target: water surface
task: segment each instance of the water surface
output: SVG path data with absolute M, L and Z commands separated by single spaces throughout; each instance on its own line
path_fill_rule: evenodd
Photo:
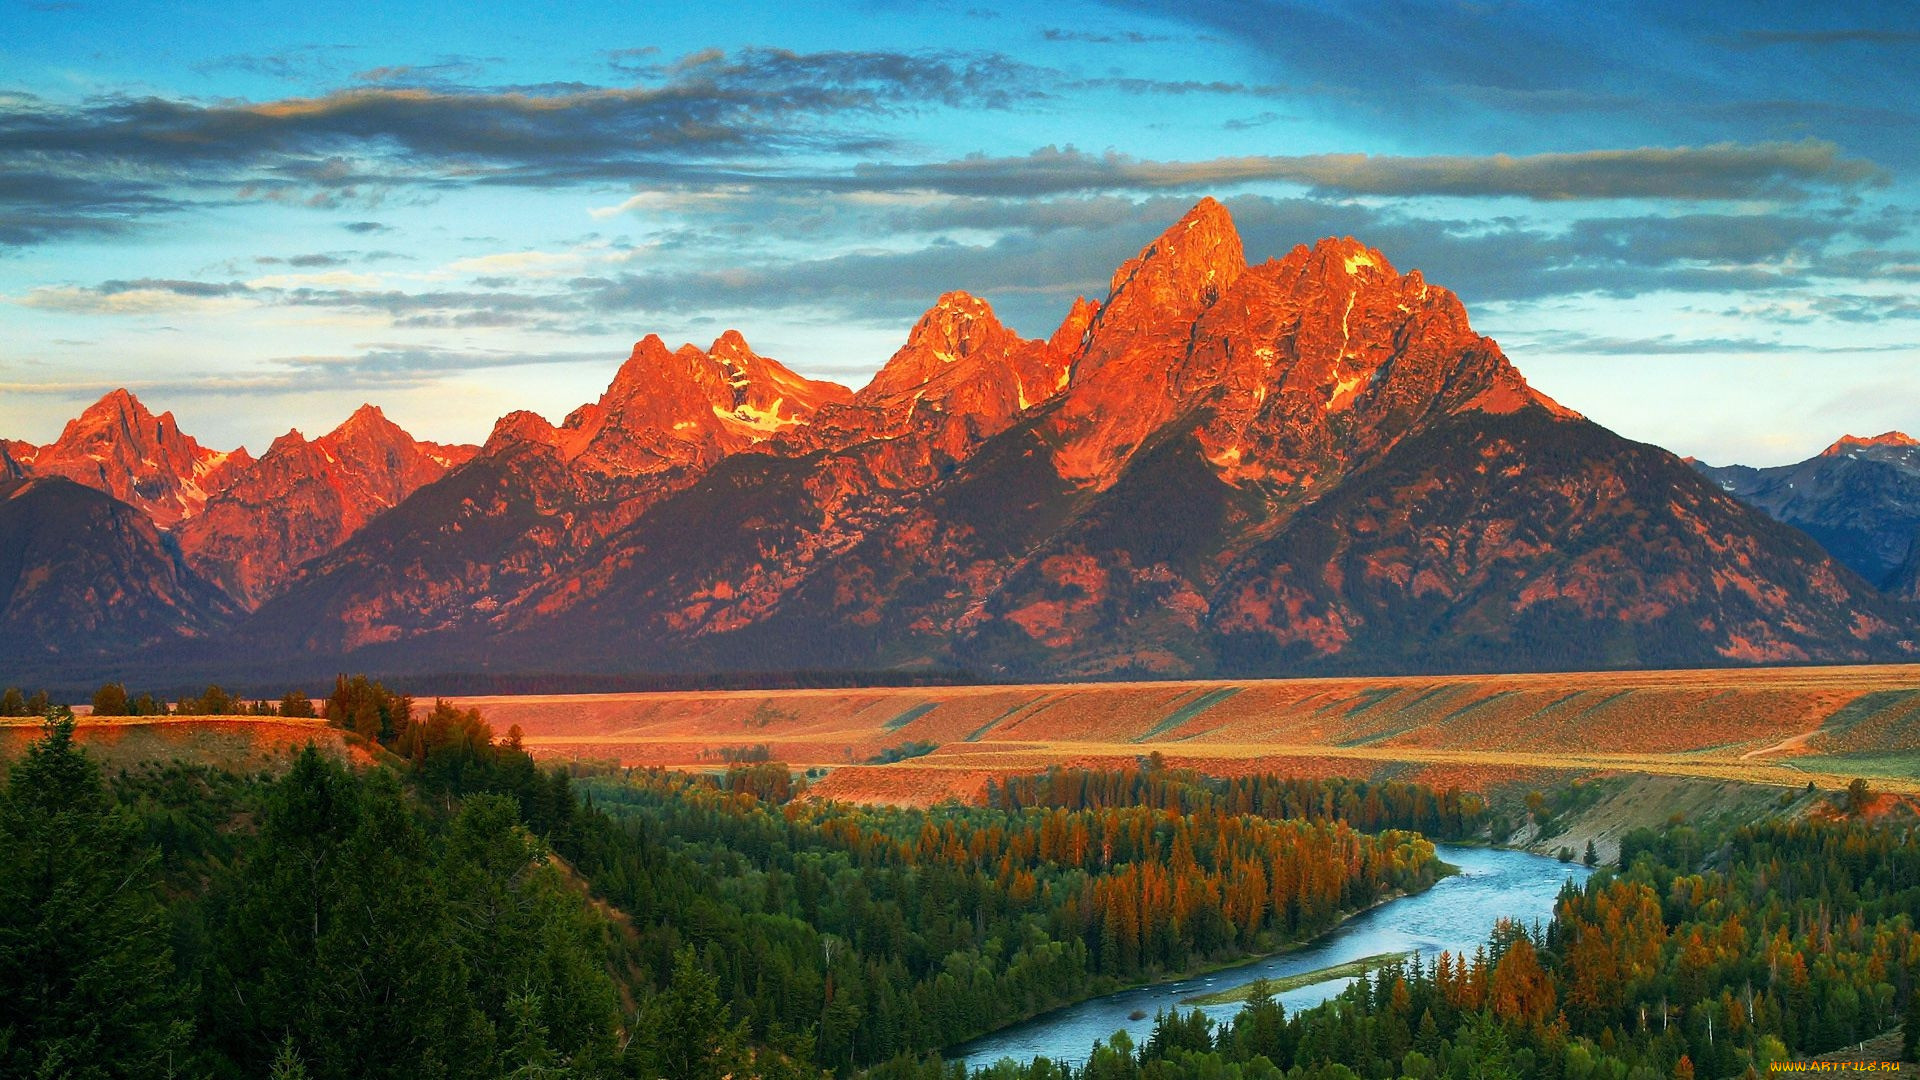
M 1509 917 L 1529 924 L 1549 920 L 1556 896 L 1569 878 L 1582 883 L 1590 872 L 1582 866 L 1520 851 L 1436 845 L 1440 858 L 1461 870 L 1420 894 L 1391 901 L 1357 916 L 1303 949 L 1211 975 L 1126 990 L 1057 1010 L 947 1051 L 947 1057 L 977 1068 L 1007 1057 L 1026 1062 L 1037 1056 L 1079 1064 L 1087 1059 L 1094 1044 L 1125 1028 L 1138 1045 L 1150 1035 L 1155 1011 L 1173 1008 L 1182 998 L 1224 989 L 1262 977 L 1275 978 L 1319 969 L 1378 954 L 1418 951 L 1430 960 L 1444 950 L 1469 953 L 1485 943 L 1498 918 Z M 1329 1000 L 1353 981 L 1343 978 L 1303 987 L 1277 996 L 1290 1013 Z M 1240 1008 L 1238 1004 L 1201 1007 L 1216 1020 L 1230 1019 Z M 1145 1020 L 1128 1019 L 1136 1010 L 1146 1013 Z

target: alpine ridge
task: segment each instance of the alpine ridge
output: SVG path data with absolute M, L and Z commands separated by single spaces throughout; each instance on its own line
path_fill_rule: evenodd
M 149 514 L 160 528 L 170 528 L 199 511 L 211 495 L 221 490 L 252 461 L 244 449 L 223 453 L 203 448 L 192 437 L 182 434 L 171 412 L 155 416 L 125 388 L 110 392 L 68 424 L 55 442 L 39 448 L 26 463 L 35 477 L 60 476 L 104 492 Z
M 148 513 L 99 491 L 58 476 L 0 481 L 0 651 L 11 670 L 64 655 L 93 660 L 101 654 L 125 654 L 156 643 L 210 635 L 227 627 L 235 609 L 217 589 L 199 578 L 167 546 Z
M 1819 454 L 1796 464 L 1758 469 L 1740 465 L 1716 467 L 1694 462 L 1695 468 L 1731 494 L 1780 521 L 1806 531 L 1832 555 L 1867 580 L 1894 595 L 1910 595 L 1901 585 L 1903 565 L 1909 560 L 1910 540 L 1920 532 L 1920 442 L 1896 431 L 1872 437 L 1842 436 Z
M 705 349 L 643 337 L 602 394 L 555 425 L 529 411 L 505 415 L 470 459 L 395 436 L 352 440 L 385 449 L 379 483 L 341 480 L 336 449 L 289 434 L 260 460 L 281 478 L 259 489 L 307 491 L 290 520 L 316 522 L 309 555 L 290 524 L 253 563 L 201 536 L 239 534 L 219 521 L 266 515 L 255 489 L 234 482 L 179 532 L 185 553 L 252 611 L 203 653 L 177 644 L 152 654 L 182 666 L 243 654 L 260 667 L 545 673 L 952 669 L 1021 679 L 1618 667 L 1909 658 L 1920 635 L 1914 609 L 1880 593 L 1801 534 L 1748 507 L 1662 449 L 1621 439 L 1531 388 L 1494 341 L 1474 331 L 1459 297 L 1352 238 L 1329 238 L 1250 264 L 1226 206 L 1207 198 L 1116 270 L 1105 297 L 1078 299 L 1047 338 L 1023 339 L 969 292 L 940 295 L 868 384 L 856 391 L 802 377 L 727 332 Z M 360 516 L 315 509 L 355 482 Z M 1862 443 L 1834 460 L 1906 450 Z M 383 431 L 377 411 L 363 410 L 348 426 Z
M 690 344 L 671 351 L 655 334 L 640 340 L 599 399 L 576 408 L 558 427 L 524 410 L 502 417 L 477 455 L 439 482 L 428 486 L 325 557 L 311 561 L 288 591 L 265 604 L 250 624 L 252 632 L 286 650 L 330 652 L 435 635 L 468 642 L 515 618 L 536 591 L 570 587 L 585 552 L 718 462 L 809 420 L 819 408 L 852 399 L 845 387 L 803 378 L 776 361 L 755 353 L 737 332 L 727 331 L 706 351 Z
M 301 564 L 332 550 L 374 518 L 475 454 L 475 448 L 418 442 L 371 405 L 364 405 L 337 428 L 310 442 L 294 429 L 276 440 L 268 450 L 176 530 L 188 563 L 246 608 L 253 609 L 281 589 Z

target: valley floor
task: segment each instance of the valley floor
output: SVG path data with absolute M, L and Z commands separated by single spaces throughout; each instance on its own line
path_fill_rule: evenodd
M 1637 774 L 1792 788 L 1842 789 L 1853 777 L 1867 777 L 1877 792 L 1920 796 L 1920 665 L 1504 675 L 490 697 L 460 698 L 462 707 L 479 707 L 498 731 L 518 723 L 529 749 L 538 756 L 637 765 L 716 767 L 740 760 L 775 760 L 825 772 L 814 793 L 857 801 L 922 805 L 977 794 L 992 776 L 1065 764 L 1094 766 L 1128 763 L 1149 754 L 1219 775 L 1266 771 L 1398 779 L 1484 790 L 1511 783 L 1544 784 L 1582 774 Z

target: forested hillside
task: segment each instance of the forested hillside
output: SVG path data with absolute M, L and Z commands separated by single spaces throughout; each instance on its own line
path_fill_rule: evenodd
M 73 740 L 73 720 L 57 712 L 0 789 L 0 1074 L 28 1076 L 399 1077 L 947 1077 L 938 1051 L 1067 1002 L 1300 941 L 1390 894 L 1426 888 L 1442 870 L 1430 841 L 1480 835 L 1491 818 L 1479 796 L 1403 783 L 1254 775 L 1220 780 L 1146 760 L 1108 772 L 1064 767 L 994 782 L 981 803 L 907 811 L 804 799 L 806 780 L 779 763 L 735 764 L 722 773 L 539 770 L 512 731 L 498 739 L 478 712 L 439 701 L 417 716 L 410 698 L 361 678 L 341 680 L 319 709 L 381 764 L 357 769 L 309 747 L 276 778 L 183 764 L 103 771 Z M 1706 830 L 1681 822 L 1625 837 L 1622 864 L 1565 893 L 1546 926 L 1503 925 L 1475 955 L 1393 963 L 1326 1006 L 1291 1015 L 1259 996 L 1231 1025 L 1171 1014 L 1143 1046 L 1112 1041 L 1082 1067 L 1039 1062 L 990 1070 L 1008 1078 L 1525 1076 L 1561 1080 L 1636 1080 L 1763 1074 L 1769 1061 L 1848 1046 L 1888 1030 L 1920 1006 L 1920 837 L 1865 817 L 1877 803 L 1864 783 L 1815 819 Z
M 581 798 L 566 771 L 539 771 L 511 732 L 499 740 L 478 713 L 441 702 L 417 717 L 408 697 L 360 678 L 342 679 L 320 710 L 385 763 L 358 771 L 309 747 L 278 779 L 176 763 L 106 774 L 73 740 L 73 719 L 59 714 L 10 770 L 0 801 L 0 1074 L 49 1076 L 388 1077 L 840 1076 L 901 1055 L 918 1056 L 1047 1008 L 1140 979 L 1273 948 L 1332 926 L 1343 912 L 1434 881 L 1432 844 L 1385 818 L 1370 835 L 1336 819 L 1144 807 L 882 810 L 792 800 L 799 787 L 782 764 L 741 765 L 720 776 L 646 772 L 590 779 Z M 1339 805 L 1346 786 L 1313 800 Z
M 1151 1039 L 1138 1047 L 1119 1034 L 1078 1068 L 1040 1060 L 975 1072 L 999 1080 L 1198 1080 L 1409 1078 L 1538 1077 L 1553 1080 L 1645 1080 L 1767 1076 L 1771 1065 L 1854 1046 L 1906 1020 L 1900 1057 L 1912 1061 L 1920 1020 L 1915 974 L 1920 961 L 1920 843 L 1911 831 L 1843 820 L 1765 824 L 1711 836 L 1679 823 L 1663 833 L 1642 830 L 1626 848 L 1628 869 L 1596 873 L 1582 890 L 1569 885 L 1551 922 L 1540 928 L 1504 922 L 1472 957 L 1443 954 L 1435 963 L 1390 964 L 1375 976 L 1362 975 L 1333 1002 L 1289 1016 L 1260 986 L 1235 1020 L 1220 1026 L 1198 1012 L 1160 1016 Z M 877 1080 L 945 1080 L 962 1072 L 933 1060 L 900 1060 L 870 1073 Z

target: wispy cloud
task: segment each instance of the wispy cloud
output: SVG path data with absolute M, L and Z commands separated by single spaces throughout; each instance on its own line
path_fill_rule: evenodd
M 1870 353 L 1900 351 L 1904 346 L 1853 344 L 1813 348 L 1806 344 L 1778 339 L 1718 336 L 1690 337 L 1668 334 L 1646 337 L 1619 337 L 1558 331 L 1528 336 L 1521 347 L 1552 353 L 1610 356 L 1659 356 L 1792 354 L 1797 355 Z
M 1041 29 L 1041 36 L 1045 41 L 1085 43 L 1105 45 L 1122 44 L 1141 44 L 1165 42 L 1176 40 L 1168 35 L 1142 33 L 1137 31 L 1095 31 L 1054 27 L 1049 27 Z
M 1857 44 L 1897 46 L 1920 44 L 1920 31 L 1890 28 L 1847 28 L 1838 29 L 1744 30 L 1735 35 L 1733 40 L 1738 44 L 1750 46 L 1800 45 L 1819 46 Z
M 1111 270 L 1191 205 L 1187 195 L 1019 197 L 928 195 L 894 198 L 857 192 L 810 196 L 748 190 L 731 199 L 674 205 L 681 214 L 707 215 L 703 227 L 667 232 L 646 248 L 599 245 L 503 251 L 461 258 L 396 280 L 358 272 L 343 253 L 267 258 L 254 263 L 300 271 L 235 280 L 130 279 L 35 289 L 14 303 L 68 313 L 140 315 L 239 300 L 263 307 L 320 309 L 383 319 L 398 328 L 527 328 L 554 333 L 603 332 L 606 322 L 782 310 L 883 327 L 911 318 L 947 288 L 962 288 L 988 296 L 1031 332 L 1047 328 L 1076 293 L 1102 294 Z M 1822 281 L 1883 281 L 1920 273 L 1920 254 L 1858 244 L 1883 233 L 1879 215 L 1818 207 L 1756 212 L 1595 216 L 1554 224 L 1434 218 L 1337 197 L 1241 195 L 1227 200 L 1252 256 L 1273 255 L 1325 235 L 1357 235 L 1386 251 L 1403 270 L 1417 268 L 1476 303 L 1589 294 L 1626 298 L 1656 292 L 1754 292 L 1807 287 Z M 886 249 L 830 247 L 819 253 L 725 251 L 724 237 L 796 228 L 801 213 L 816 213 L 832 232 L 894 237 Z M 1833 307 L 1832 318 L 1855 318 L 1851 308 Z
M 1851 190 L 1886 185 L 1889 175 L 1871 162 L 1844 157 L 1833 144 L 1811 139 L 1793 142 L 1604 150 L 1519 156 L 1401 156 L 1342 154 L 1244 156 L 1192 161 L 1149 161 L 1117 153 L 1091 154 L 1072 147 L 1046 147 L 1023 157 L 972 157 L 930 164 L 870 164 L 857 167 L 848 179 L 819 179 L 820 186 L 876 190 L 928 190 L 954 194 L 1028 196 L 1090 191 L 1137 191 L 1172 188 L 1204 190 L 1259 181 L 1283 181 L 1334 194 L 1397 196 L 1515 197 L 1543 201 L 1655 198 L 1690 200 L 1757 199 L 1795 201 L 1808 197 L 1809 188 Z
M 384 65 L 356 72 L 351 77 L 358 82 L 393 86 L 409 86 L 454 87 L 479 76 L 489 68 L 502 62 L 501 57 L 444 56 L 432 62 L 414 64 Z
M 0 393 L 58 397 L 101 394 L 121 386 L 135 392 L 168 395 L 277 395 L 323 391 L 353 391 L 410 388 L 433 384 L 450 375 L 494 369 L 584 363 L 605 365 L 609 358 L 602 352 L 555 352 L 437 348 L 403 344 L 368 343 L 352 353 L 282 356 L 242 369 L 189 371 L 153 379 L 60 379 L 0 382 Z
M 858 121 L 931 107 L 1005 109 L 1043 96 L 1039 71 L 1003 56 L 949 51 L 800 53 L 775 49 L 696 53 L 660 69 L 655 79 L 626 87 L 466 88 L 411 78 L 438 66 L 363 72 L 378 84 L 258 103 L 112 95 L 71 106 L 24 94 L 0 95 L 0 243 L 35 243 L 78 232 L 121 230 L 134 220 L 208 198 L 255 197 L 325 206 L 378 201 L 382 192 L 406 186 L 428 190 L 484 184 L 561 186 L 581 183 L 671 181 L 727 161 L 768 162 L 796 152 L 873 153 L 889 145 Z

